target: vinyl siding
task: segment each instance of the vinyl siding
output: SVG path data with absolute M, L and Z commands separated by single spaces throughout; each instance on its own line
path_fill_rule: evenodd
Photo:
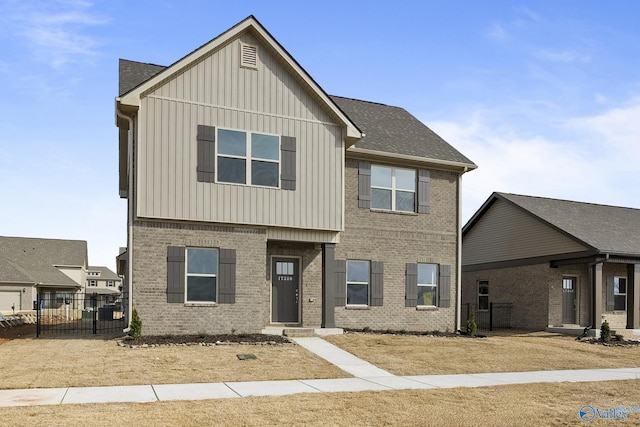
M 464 266 L 493 262 L 531 258 L 556 254 L 580 252 L 586 249 L 583 246 L 538 220 L 501 200 L 495 202 L 464 237 L 462 260 Z
M 275 59 L 264 45 L 258 47 L 258 71 L 240 67 L 240 41 L 255 45 L 259 42 L 248 32 L 199 62 L 149 91 L 141 100 L 138 153 L 137 212 L 138 217 L 235 223 L 319 230 L 342 230 L 343 213 L 344 131 L 320 106 L 282 63 Z M 297 174 L 295 191 L 239 185 L 196 182 L 198 124 L 224 128 L 296 137 Z

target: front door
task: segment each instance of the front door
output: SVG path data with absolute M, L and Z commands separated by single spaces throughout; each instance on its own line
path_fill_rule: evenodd
M 576 296 L 575 291 L 577 282 L 577 278 L 573 277 L 564 277 L 563 280 L 563 301 L 562 308 L 563 306 L 562 321 L 565 324 L 576 324 Z
M 272 262 L 272 322 L 277 323 L 293 323 L 297 324 L 299 321 L 299 259 L 295 258 L 287 258 L 273 257 Z

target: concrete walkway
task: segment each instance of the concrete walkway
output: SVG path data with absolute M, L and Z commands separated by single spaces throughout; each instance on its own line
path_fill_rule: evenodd
M 301 393 L 340 392 L 468 387 L 479 387 L 512 384 L 555 382 L 580 382 L 640 379 L 640 368 L 567 370 L 525 372 L 440 375 L 395 376 L 366 362 L 319 338 L 294 338 L 295 342 L 351 374 L 355 378 L 264 381 L 122 386 L 0 390 L 0 406 L 16 406 L 128 402 L 144 402 L 230 398 L 253 396 L 278 396 Z

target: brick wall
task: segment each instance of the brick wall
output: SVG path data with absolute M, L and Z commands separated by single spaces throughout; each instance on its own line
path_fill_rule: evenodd
M 258 332 L 269 322 L 270 283 L 266 276 L 266 230 L 255 227 L 242 227 L 196 224 L 142 221 L 136 221 L 133 226 L 132 275 L 132 302 L 143 323 L 143 335 L 169 334 L 192 334 L 203 333 Z M 167 246 L 188 246 L 236 249 L 236 303 L 202 306 L 179 303 L 167 303 Z
M 410 214 L 372 211 L 358 208 L 358 161 L 347 158 L 346 169 L 345 231 L 340 235 L 340 242 L 336 247 L 336 259 L 384 261 L 384 306 L 361 309 L 336 307 L 335 318 L 337 327 L 384 329 L 429 330 L 454 331 L 455 327 L 456 285 L 457 173 L 432 170 L 430 177 L 430 212 L 426 214 Z M 405 307 L 405 264 L 418 262 L 451 265 L 451 308 L 437 308 L 429 310 L 421 310 L 414 307 Z

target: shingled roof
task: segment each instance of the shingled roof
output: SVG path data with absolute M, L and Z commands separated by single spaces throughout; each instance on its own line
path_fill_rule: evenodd
M 496 192 L 492 195 L 478 212 L 469 221 L 463 230 L 464 235 L 490 206 L 494 200 L 500 199 L 517 206 L 533 216 L 595 249 L 602 254 L 630 256 L 640 256 L 640 209 L 604 205 L 564 200 Z
M 59 286 L 76 286 L 80 285 L 60 271 L 56 266 L 79 267 L 86 268 L 85 262 L 87 257 L 87 241 L 12 237 L 6 237 L 0 236 L 0 282 L 22 282 Z

